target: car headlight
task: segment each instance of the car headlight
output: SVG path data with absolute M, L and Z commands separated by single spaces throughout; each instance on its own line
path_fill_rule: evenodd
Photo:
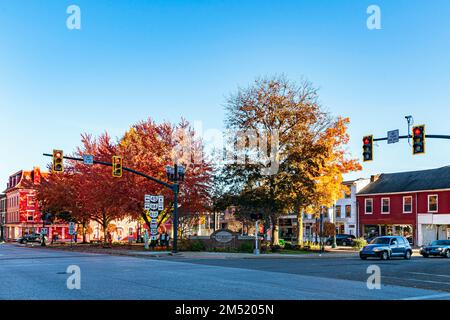
M 381 250 L 378 248 L 374 248 L 373 250 L 374 252 L 378 252 Z
M 442 251 L 444 249 L 442 248 L 437 248 L 437 251 Z

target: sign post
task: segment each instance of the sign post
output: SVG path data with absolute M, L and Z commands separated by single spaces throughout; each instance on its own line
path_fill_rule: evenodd
M 254 253 L 255 255 L 259 255 L 260 252 L 258 244 L 259 230 L 259 220 L 256 220 L 255 225 L 255 248 Z
M 144 209 L 148 211 L 151 219 L 150 226 L 150 241 L 157 241 L 158 227 L 157 219 L 160 211 L 164 210 L 164 196 L 150 195 L 145 195 L 144 200 Z M 145 241 L 145 248 L 148 249 L 148 235 Z M 148 234 L 147 232 L 146 230 L 146 234 Z
M 73 241 L 74 235 L 76 235 L 76 226 L 74 222 L 69 222 L 68 232 L 70 236 L 70 243 L 72 247 L 72 243 Z

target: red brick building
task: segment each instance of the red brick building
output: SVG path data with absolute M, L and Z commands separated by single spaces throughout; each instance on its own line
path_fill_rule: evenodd
M 450 239 L 450 166 L 441 168 L 421 171 L 386 174 L 372 177 L 371 183 L 359 192 L 357 197 L 360 231 L 360 235 L 367 237 L 378 235 L 403 235 L 409 238 L 416 245 L 427 244 L 434 240 L 441 239 Z
M 36 233 L 40 233 L 42 226 L 41 213 L 36 198 L 35 186 L 39 184 L 42 176 L 40 169 L 36 167 L 31 171 L 20 171 L 10 176 L 5 190 L 6 200 L 5 239 L 9 241 L 15 240 L 25 234 Z M 53 233 L 58 233 L 60 238 L 64 239 L 68 238 L 67 225 L 52 225 L 49 229 L 49 239 Z

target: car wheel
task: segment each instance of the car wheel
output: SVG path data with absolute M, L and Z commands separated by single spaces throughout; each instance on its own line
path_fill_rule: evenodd
M 445 254 L 445 258 L 450 258 L 450 250 L 447 250 Z
M 330 246 L 331 244 L 328 240 L 326 243 L 327 246 Z
M 428 258 L 430 256 L 427 254 L 423 254 L 421 255 L 425 258 Z
M 361 255 L 360 259 L 365 260 L 368 258 L 366 257 L 362 257 Z
M 23 239 L 22 244 L 26 244 L 25 245 L 28 243 L 26 242 L 28 241 L 24 240 Z
M 383 260 L 388 260 L 389 256 L 388 252 L 387 251 L 383 251 L 381 254 L 380 259 Z
M 346 241 L 343 241 L 342 244 L 343 246 L 347 246 L 347 245 Z
M 411 251 L 407 250 L 404 257 L 406 260 L 410 260 L 411 258 Z

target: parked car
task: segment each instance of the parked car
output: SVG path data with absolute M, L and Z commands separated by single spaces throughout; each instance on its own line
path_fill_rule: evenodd
M 336 244 L 340 246 L 351 246 L 353 243 L 353 241 L 356 237 L 354 235 L 344 234 L 336 234 Z M 332 245 L 333 243 L 333 237 L 329 237 L 326 241 L 326 245 Z
M 374 239 L 367 245 L 362 248 L 359 254 L 361 259 L 364 260 L 370 257 L 375 257 L 384 260 L 390 259 L 392 257 L 402 257 L 405 259 L 409 260 L 412 254 L 412 250 L 411 246 L 409 242 L 405 237 L 397 236 L 382 236 Z
M 430 245 L 421 247 L 420 252 L 420 253 L 423 257 L 427 258 L 430 256 L 439 256 L 447 258 L 450 258 L 450 240 L 435 240 L 437 241 L 433 241 Z
M 29 242 L 33 242 L 40 243 L 42 240 L 42 238 L 40 234 L 27 234 L 17 239 L 17 241 L 18 243 L 25 244 Z

